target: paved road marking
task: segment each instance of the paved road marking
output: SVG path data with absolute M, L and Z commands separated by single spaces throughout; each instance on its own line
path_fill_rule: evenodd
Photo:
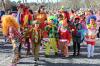
M 0 65 L 4 63 L 4 62 L 8 62 L 8 59 L 10 62 L 9 58 L 10 60 L 12 56 L 8 57 L 5 59 L 1 61 L 0 60 Z

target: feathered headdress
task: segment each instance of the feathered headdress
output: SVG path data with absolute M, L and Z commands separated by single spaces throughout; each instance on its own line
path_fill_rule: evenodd
M 5 15 L 1 18 L 2 22 L 2 30 L 4 35 L 7 35 L 8 33 L 8 28 L 11 26 L 17 29 L 19 28 L 19 25 L 15 18 L 11 15 Z

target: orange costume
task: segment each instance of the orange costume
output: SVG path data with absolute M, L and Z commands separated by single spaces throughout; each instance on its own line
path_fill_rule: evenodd
M 45 26 L 44 23 L 47 18 L 47 17 L 46 13 L 39 13 L 37 14 L 35 19 L 39 22 L 40 22 L 40 27 L 42 30 Z

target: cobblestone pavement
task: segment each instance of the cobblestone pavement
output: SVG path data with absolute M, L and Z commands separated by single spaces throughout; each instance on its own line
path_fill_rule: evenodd
M 82 43 L 81 50 L 81 55 L 78 57 L 73 57 L 72 54 L 72 49 L 70 52 L 70 57 L 68 58 L 64 58 L 57 56 L 59 57 L 55 57 L 53 54 L 53 52 L 51 53 L 51 57 L 49 58 L 45 58 L 44 55 L 44 50 L 43 48 L 40 52 L 40 59 L 38 63 L 39 64 L 35 64 L 34 59 L 31 54 L 28 58 L 27 56 L 26 58 L 25 53 L 24 49 L 22 49 L 22 58 L 17 66 L 100 66 L 100 40 L 97 40 L 97 43 L 95 47 L 95 57 L 93 58 L 87 58 L 86 54 L 87 52 L 86 45 L 83 45 Z M 12 57 L 12 48 L 11 44 L 6 44 L 2 43 L 4 42 L 2 37 L 0 37 L 0 66 L 10 66 Z

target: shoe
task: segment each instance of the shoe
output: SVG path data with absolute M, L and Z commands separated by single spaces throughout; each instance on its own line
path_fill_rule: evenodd
M 77 55 L 78 56 L 81 54 L 78 52 Z
M 67 55 L 63 57 L 67 58 L 70 57 L 68 56 L 70 55 Z
M 76 56 L 76 53 L 73 53 L 73 56 Z
M 59 53 L 55 52 L 55 56 L 58 56 L 58 54 Z
M 87 57 L 88 58 L 90 58 L 89 54 Z
M 46 58 L 50 57 L 48 56 L 50 55 L 45 55 Z
M 35 59 L 33 60 L 35 61 L 39 61 L 39 58 Z

